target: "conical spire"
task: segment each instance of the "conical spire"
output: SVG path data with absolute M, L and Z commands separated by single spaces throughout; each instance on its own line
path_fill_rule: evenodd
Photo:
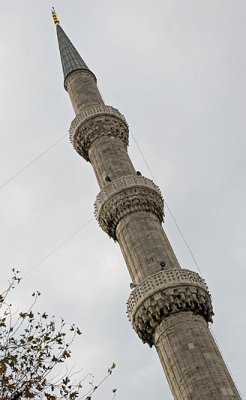
M 91 72 L 86 64 L 61 27 L 54 8 L 52 10 L 52 16 L 57 29 L 57 34 L 60 53 L 62 64 L 64 76 L 65 81 L 67 77 L 71 72 L 78 70 L 87 70 Z

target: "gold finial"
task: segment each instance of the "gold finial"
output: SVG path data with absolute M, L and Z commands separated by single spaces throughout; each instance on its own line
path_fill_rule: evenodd
M 53 20 L 55 24 L 55 25 L 59 25 L 61 23 L 59 21 L 55 10 L 53 6 L 52 8 L 52 14 Z

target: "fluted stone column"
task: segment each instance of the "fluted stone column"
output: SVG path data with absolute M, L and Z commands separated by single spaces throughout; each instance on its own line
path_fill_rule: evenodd
M 128 137 L 128 128 L 125 118 L 115 109 L 100 102 L 95 105 L 95 98 L 93 94 L 92 105 L 82 108 L 72 123 L 70 130 L 71 140 L 77 152 L 92 164 L 101 190 L 97 197 L 95 205 L 95 213 L 101 228 L 119 244 L 131 277 L 133 290 L 128 301 L 128 315 L 134 329 L 143 342 L 155 346 L 175 400 L 241 399 L 209 330 L 208 323 L 212 321 L 213 313 L 210 294 L 204 281 L 197 273 L 181 268 L 162 226 L 164 215 L 164 205 L 160 190 L 153 182 L 136 171 L 127 153 Z M 76 88 L 75 94 L 66 86 L 74 105 L 78 96 Z M 94 93 L 91 89 L 89 93 Z
M 130 295 L 127 309 L 129 318 L 135 331 L 143 342 L 156 349 L 175 400 L 202 400 L 241 399 L 207 325 L 212 321 L 213 313 L 210 294 L 204 280 L 196 273 L 181 267 L 162 227 L 164 215 L 164 204 L 160 190 L 151 180 L 144 177 L 135 169 L 127 153 L 128 139 L 128 125 L 123 115 L 111 106 L 105 105 L 97 88 L 96 79 L 65 34 L 61 27 L 54 11 L 53 19 L 56 24 L 66 89 L 69 94 L 76 116 L 71 125 L 70 132 L 71 141 L 75 149 L 84 159 L 92 164 L 101 191 L 96 198 L 95 213 L 101 228 L 119 244 L 131 277 L 133 290 Z

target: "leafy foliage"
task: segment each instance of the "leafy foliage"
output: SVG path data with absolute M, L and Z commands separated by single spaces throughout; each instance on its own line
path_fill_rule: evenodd
M 93 375 L 89 374 L 80 379 L 76 379 L 79 373 L 73 373 L 66 368 L 66 373 L 61 376 L 59 365 L 64 364 L 71 356 L 71 352 L 70 347 L 76 336 L 81 335 L 80 329 L 74 325 L 69 328 L 69 336 L 63 318 L 57 326 L 57 324 L 54 317 L 50 318 L 46 312 L 42 313 L 32 311 L 40 293 L 35 291 L 32 295 L 32 302 L 27 311 L 16 314 L 12 311 L 12 305 L 7 303 L 7 297 L 10 293 L 20 281 L 19 272 L 13 269 L 13 276 L 6 291 L 0 295 L 0 400 L 17 400 L 32 399 L 55 400 L 73 400 L 80 399 L 91 400 L 94 393 L 101 385 L 112 373 L 115 367 L 115 363 L 109 368 L 105 377 L 96 385 L 93 379 L 90 383 L 88 380 Z M 113 389 L 113 398 L 115 397 L 116 389 Z

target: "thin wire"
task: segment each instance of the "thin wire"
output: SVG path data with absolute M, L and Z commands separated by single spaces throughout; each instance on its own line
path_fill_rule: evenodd
M 44 257 L 34 264 L 24 273 L 22 277 L 24 277 L 30 273 L 39 266 L 51 256 L 65 245 L 73 238 L 77 235 L 90 223 L 95 219 L 93 218 L 92 218 L 85 223 L 77 230 L 74 232 L 62 242 L 58 245 Z
M 60 138 L 55 142 L 38 155 L 37 157 L 32 160 L 22 168 L 9 178 L 1 184 L 0 185 L 0 190 L 2 189 L 19 175 L 27 169 L 32 165 L 38 160 L 42 157 L 50 150 L 53 148 L 66 137 L 69 135 L 67 134 Z
M 193 252 L 192 251 L 189 244 L 186 239 L 179 226 L 176 219 L 173 214 L 173 213 L 170 209 L 170 208 L 167 203 L 165 199 L 164 198 L 164 202 L 175 224 L 177 229 L 181 236 L 184 242 L 187 247 L 192 258 L 194 263 L 196 266 L 202 278 L 202 273 L 200 268 L 197 262 Z
M 201 270 L 191 249 L 189 244 L 186 239 L 173 213 L 167 203 L 165 199 L 164 198 L 164 202 L 174 222 L 177 229 L 187 248 L 192 258 L 194 263 L 198 270 L 201 276 L 202 276 L 202 274 Z M 154 181 L 156 181 L 151 169 L 137 141 L 135 137 L 131 131 L 131 133 L 132 137 L 142 157 L 151 176 Z

